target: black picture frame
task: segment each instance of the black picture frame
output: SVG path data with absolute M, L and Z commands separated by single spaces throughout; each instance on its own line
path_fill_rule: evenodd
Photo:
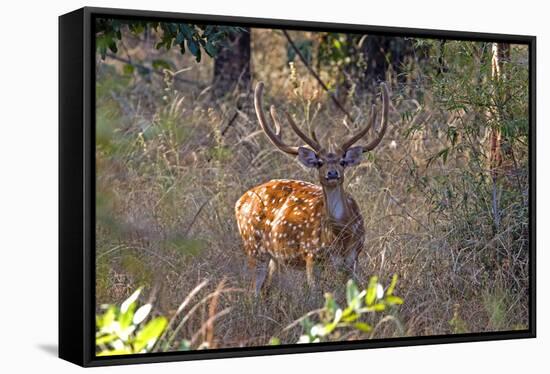
M 528 338 L 536 337 L 536 161 L 536 36 L 512 35 L 345 24 L 339 24 L 289 20 L 265 19 L 151 11 L 85 7 L 59 17 L 59 357 L 81 366 L 96 366 L 251 356 L 373 348 Z M 413 337 L 393 339 L 378 339 L 367 341 L 286 345 L 272 347 L 232 348 L 196 351 L 142 354 L 111 357 L 96 357 L 94 349 L 95 323 L 95 239 L 94 235 L 95 215 L 95 90 L 95 41 L 93 29 L 94 17 L 115 17 L 133 19 L 192 21 L 229 25 L 343 32 L 357 32 L 395 36 L 407 36 L 526 44 L 529 48 L 529 240 L 530 249 L 529 329 L 520 331 L 476 333 L 453 335 Z

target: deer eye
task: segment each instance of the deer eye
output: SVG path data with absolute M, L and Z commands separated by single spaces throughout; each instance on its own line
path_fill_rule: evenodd
M 323 161 L 319 159 L 318 161 L 317 159 L 317 166 L 319 169 L 322 165 L 323 167 L 324 162 Z
M 345 159 L 341 159 L 340 161 L 340 165 L 343 167 L 347 166 L 347 161 Z

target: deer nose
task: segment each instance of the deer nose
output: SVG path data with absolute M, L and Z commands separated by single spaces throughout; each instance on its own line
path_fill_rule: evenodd
M 326 179 L 329 180 L 335 179 L 339 179 L 339 174 L 337 170 L 329 170 L 326 175 Z

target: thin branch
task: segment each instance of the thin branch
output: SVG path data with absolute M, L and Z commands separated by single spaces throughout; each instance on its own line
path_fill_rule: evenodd
M 334 94 L 329 89 L 326 85 L 321 79 L 317 72 L 315 72 L 311 66 L 307 62 L 305 58 L 301 52 L 297 47 L 286 30 L 282 30 L 283 33 L 291 46 L 307 69 L 313 76 L 321 86 L 329 95 L 334 104 L 345 114 L 349 121 L 354 122 L 353 118 L 340 102 L 339 102 Z
M 309 317 L 313 315 L 318 314 L 324 310 L 324 308 L 320 308 L 311 311 L 302 316 L 294 321 L 283 329 L 281 330 L 280 334 L 281 334 L 293 328 L 299 324 L 304 320 Z
M 239 112 L 238 110 L 235 110 L 234 114 L 233 114 L 228 122 L 221 132 L 221 136 L 224 136 L 225 134 L 233 124 L 236 119 L 237 119 Z
M 170 320 L 162 335 L 157 341 L 154 348 L 160 347 L 160 343 L 167 337 L 168 331 L 170 331 L 171 327 L 179 315 L 189 303 L 198 292 L 208 284 L 209 280 L 205 279 L 191 291 L 180 305 Z M 151 351 L 159 351 L 154 349 Z
M 106 56 L 114 60 L 128 64 L 141 70 L 148 73 L 153 73 L 164 77 L 164 73 L 162 71 L 145 66 L 145 65 L 133 62 L 130 60 L 116 55 L 111 53 L 107 53 Z M 174 80 L 201 88 L 204 88 L 204 86 L 198 82 L 179 77 L 180 76 L 173 76 Z
M 191 222 L 187 228 L 184 233 L 184 237 L 187 237 L 192 228 L 196 221 L 198 217 L 204 208 L 211 200 L 211 198 L 210 198 L 201 205 L 196 213 L 193 218 Z

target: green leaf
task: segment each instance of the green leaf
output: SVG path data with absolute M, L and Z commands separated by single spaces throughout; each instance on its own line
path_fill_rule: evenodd
M 305 317 L 300 323 L 305 331 L 310 331 L 313 325 L 313 323 L 309 317 Z
M 109 326 L 114 322 L 115 318 L 116 307 L 114 306 L 110 306 L 106 312 L 103 315 L 98 318 L 98 324 L 97 328 L 102 329 L 100 328 L 105 327 Z
M 397 274 L 394 274 L 392 278 L 392 279 L 391 283 L 386 292 L 386 295 L 390 296 L 391 295 L 392 295 L 394 290 L 397 283 L 398 278 Z
M 342 318 L 346 318 L 353 314 L 354 313 L 354 309 L 353 306 L 349 306 L 344 309 L 342 314 Z
M 144 321 L 147 316 L 151 310 L 152 309 L 152 305 L 148 303 L 142 306 L 135 312 L 132 321 L 133 325 L 137 325 Z
M 199 48 L 197 42 L 193 39 L 192 38 L 187 40 L 187 45 L 190 52 L 195 56 L 197 55 Z
M 274 346 L 276 345 L 280 345 L 281 343 L 280 339 L 277 337 L 272 337 L 269 341 L 268 345 Z
M 128 348 L 121 348 L 123 349 L 106 350 L 102 351 L 95 356 L 108 356 L 117 355 L 132 354 L 133 352 Z
M 324 325 L 320 323 L 311 327 L 311 328 L 309 331 L 309 335 L 313 337 L 320 336 L 324 336 L 325 334 L 326 328 L 331 324 Z
M 109 48 L 112 52 L 116 54 L 118 50 L 116 43 L 114 40 L 111 40 L 110 45 L 109 43 Z
M 325 325 L 316 335 L 319 336 L 324 336 L 328 335 L 334 331 L 337 326 L 337 323 L 333 322 Z
M 118 339 L 118 336 L 115 334 L 107 334 L 96 338 L 96 345 L 99 345 L 106 344 L 113 341 L 114 340 Z
M 332 294 L 330 293 L 325 293 L 325 304 L 324 308 L 328 311 L 331 317 L 331 319 L 334 315 L 338 306 Z
M 195 32 L 194 28 L 192 26 L 185 24 L 179 24 L 179 26 L 180 30 L 186 39 L 192 39 Z
M 374 302 L 376 298 L 377 289 L 378 281 L 378 276 L 374 276 L 370 278 L 365 299 L 367 306 L 371 306 Z
M 185 37 L 184 33 L 180 31 L 180 32 L 177 33 L 176 38 L 176 42 L 177 44 L 181 44 L 185 39 Z
M 145 29 L 143 25 L 141 24 L 137 24 L 131 23 L 129 26 L 130 31 L 135 34 L 137 35 L 145 31 Z
M 209 41 L 205 44 L 204 48 L 207 53 L 210 57 L 214 57 L 217 55 L 218 51 L 218 49 Z
M 342 314 L 342 309 L 338 308 L 335 313 L 335 314 L 334 318 L 333 323 L 336 324 L 341 320 L 343 313 Z
M 360 318 L 360 314 L 353 312 L 353 313 L 344 317 L 342 317 L 342 321 L 348 323 L 350 323 L 355 321 Z
M 140 287 L 121 304 L 121 308 L 120 309 L 121 313 L 125 313 L 129 308 L 138 298 L 141 292 L 142 288 L 143 287 Z
M 191 350 L 191 345 L 190 341 L 186 340 L 187 339 L 182 339 L 179 345 L 179 351 L 187 351 Z
M 369 311 L 380 312 L 385 310 L 386 306 L 385 304 L 381 303 L 377 303 L 367 308 Z
M 146 348 L 148 349 L 151 348 L 156 341 L 160 336 L 164 330 L 167 324 L 167 319 L 164 317 L 157 317 L 149 322 L 137 333 L 136 338 L 134 344 L 134 351 L 139 352 Z
M 387 297 L 386 298 L 386 303 L 390 305 L 400 305 L 404 302 L 402 298 L 395 296 L 391 295 Z
M 134 316 L 134 312 L 137 306 L 138 305 L 134 302 L 129 305 L 129 306 L 125 313 L 121 313 L 118 319 L 118 321 L 122 330 L 126 329 L 132 322 Z
M 348 281 L 346 285 L 346 300 L 348 305 L 352 304 L 352 302 L 356 299 L 359 294 L 359 290 L 358 290 L 357 286 L 353 280 L 348 280 Z
M 353 327 L 356 329 L 367 333 L 371 331 L 372 329 L 372 327 L 368 324 L 364 322 L 357 322 L 353 324 Z

